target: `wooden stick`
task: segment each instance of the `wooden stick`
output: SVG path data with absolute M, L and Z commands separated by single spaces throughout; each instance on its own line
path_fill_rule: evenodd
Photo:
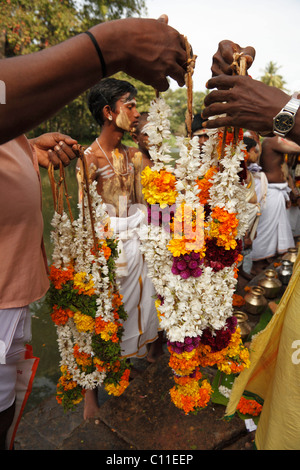
M 186 55 L 187 59 L 187 72 L 185 76 L 185 82 L 187 89 L 187 103 L 186 124 L 188 137 L 191 138 L 192 133 L 191 129 L 193 117 L 193 83 L 192 76 L 194 72 L 196 57 L 195 55 L 192 55 L 192 48 L 185 36 Z
M 80 156 L 80 157 L 83 163 L 83 174 L 86 186 L 88 202 L 89 211 L 90 215 L 91 225 L 94 244 L 95 254 L 97 251 L 97 240 L 95 232 L 94 223 L 94 218 L 92 210 L 92 205 L 90 193 L 89 188 L 89 178 L 87 164 L 86 159 L 84 154 L 83 152 Z
M 57 187 L 54 176 L 54 168 L 52 162 L 50 162 L 48 168 L 48 175 L 50 182 L 52 193 L 54 206 L 55 212 L 57 208 L 56 206 L 57 204 L 57 196 L 56 198 L 57 191 Z

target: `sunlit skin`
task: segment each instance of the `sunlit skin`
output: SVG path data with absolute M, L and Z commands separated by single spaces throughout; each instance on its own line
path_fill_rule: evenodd
M 129 94 L 125 94 L 121 99 L 117 101 L 116 106 L 116 112 L 111 115 L 116 114 L 115 122 L 118 127 L 123 130 L 129 132 L 138 125 L 138 118 L 141 116 L 137 109 L 136 104 L 136 100 L 132 99 L 128 101 Z

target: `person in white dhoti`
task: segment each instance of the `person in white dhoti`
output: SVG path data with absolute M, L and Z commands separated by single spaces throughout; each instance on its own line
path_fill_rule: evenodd
M 274 257 L 285 252 L 295 244 L 287 209 L 290 205 L 290 190 L 282 167 L 284 162 L 284 155 L 297 152 L 299 148 L 296 144 L 280 137 L 273 137 L 271 138 L 265 138 L 262 144 L 262 152 L 260 160 L 260 165 L 268 180 L 268 186 L 264 209 L 261 214 L 257 230 L 257 235 L 253 242 L 252 254 L 254 273 L 258 273 L 262 269 L 272 262 Z
M 296 179 L 299 179 L 300 173 L 300 166 L 298 162 L 300 159 L 300 155 L 295 154 L 295 155 L 288 156 L 286 163 L 286 175 L 289 186 L 291 189 L 290 197 L 291 199 L 291 206 L 288 210 L 288 215 L 290 222 L 294 238 L 300 237 L 300 193 L 298 185 L 297 187 Z M 299 149 L 300 152 L 300 146 Z
M 122 356 L 129 359 L 134 357 L 141 358 L 146 357 L 149 362 L 153 362 L 163 353 L 161 337 L 158 336 L 159 322 L 155 306 L 155 292 L 152 282 L 148 277 L 146 263 L 139 249 L 139 243 L 138 230 L 141 224 L 146 222 L 147 209 L 142 195 L 141 172 L 146 166 L 151 166 L 152 162 L 136 148 L 123 145 L 122 140 L 125 131 L 130 132 L 138 124 L 139 112 L 137 111 L 135 98 L 137 91 L 129 82 L 112 78 L 108 78 L 100 82 L 90 90 L 88 101 L 89 108 L 96 121 L 101 127 L 100 136 L 86 149 L 85 154 L 92 179 L 97 181 L 97 190 L 106 205 L 111 221 L 111 225 L 119 242 L 120 257 L 117 261 L 117 275 L 120 286 L 120 293 L 123 297 L 123 301 L 128 317 L 124 324 L 124 331 L 121 344 Z M 85 402 L 85 418 L 93 416 L 97 410 L 96 394 L 88 391 Z M 137 372 L 131 367 L 131 373 Z

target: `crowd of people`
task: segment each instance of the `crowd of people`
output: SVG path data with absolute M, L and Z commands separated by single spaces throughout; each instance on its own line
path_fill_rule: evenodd
M 50 133 L 29 141 L 23 134 L 49 117 L 83 91 L 90 88 L 89 107 L 92 115 L 101 128 L 99 136 L 85 151 L 92 177 L 97 180 L 97 189 L 112 211 L 112 224 L 122 243 L 121 255 L 126 262 L 119 274 L 124 303 L 129 316 L 124 326 L 123 348 L 125 357 L 147 357 L 151 362 L 162 354 L 162 341 L 153 300 L 153 287 L 147 276 L 147 267 L 139 251 L 139 241 L 134 230 L 143 215 L 142 208 L 130 213 L 131 206 L 138 204 L 143 205 L 140 176 L 144 167 L 151 164 L 141 121 L 147 117 L 136 109 L 136 90 L 127 82 L 106 78 L 121 70 L 162 92 L 168 88 L 167 76 L 176 80 L 179 86 L 184 86 L 187 63 L 184 37 L 168 25 L 165 15 L 158 20 L 132 18 L 103 23 L 63 43 L 35 54 L 1 61 L 0 79 L 9 84 L 4 114 L 0 116 L 1 199 L 0 256 L 0 340 L 5 349 L 0 366 L 0 448 L 5 450 L 7 434 L 15 414 L 15 390 L 17 365 L 25 343 L 31 336 L 29 305 L 44 296 L 49 286 L 44 246 L 39 173 L 38 166 L 48 167 L 50 161 L 57 167 L 61 161 L 65 166 L 78 156 L 78 141 L 61 133 Z M 213 90 L 206 98 L 202 117 L 194 120 L 192 133 L 199 136 L 199 146 L 208 138 L 204 129 L 228 126 L 250 129 L 245 139 L 249 154 L 248 177 L 255 191 L 249 194 L 249 203 L 254 204 L 255 233 L 249 234 L 252 266 L 293 246 L 293 230 L 299 230 L 294 213 L 289 219 L 287 201 L 299 204 L 293 172 L 300 142 L 299 112 L 286 139 L 273 135 L 273 119 L 291 98 L 285 93 L 245 76 L 233 76 L 230 65 L 237 50 L 247 58 L 247 67 L 251 66 L 255 55 L 253 47 L 243 48 L 229 41 L 223 41 L 213 59 L 212 75 L 206 87 Z M 300 389 L 291 385 L 292 393 L 287 397 L 287 382 L 299 383 L 299 368 L 286 378 L 284 368 L 274 367 L 266 371 L 268 378 L 263 383 L 264 412 L 257 433 L 257 448 L 262 449 L 299 449 L 299 418 L 296 411 Z M 269 341 L 278 324 L 282 327 L 275 340 L 285 344 L 300 337 L 300 326 L 295 314 L 299 301 L 300 263 L 296 263 L 292 282 L 268 329 Z M 263 336 L 249 371 L 239 377 L 239 383 L 228 409 L 233 409 L 237 398 L 251 382 L 251 374 L 262 359 L 268 343 Z M 94 395 L 88 393 L 84 417 L 92 416 L 97 411 L 97 401 Z M 124 131 L 131 131 L 139 147 L 126 147 L 122 141 Z M 287 347 L 277 349 L 274 361 L 283 364 L 288 360 Z M 130 223 L 132 237 L 122 240 L 122 222 Z M 282 421 L 282 411 L 288 401 L 295 414 Z M 267 134 L 260 146 L 260 133 Z M 81 175 L 78 167 L 77 177 L 80 182 Z

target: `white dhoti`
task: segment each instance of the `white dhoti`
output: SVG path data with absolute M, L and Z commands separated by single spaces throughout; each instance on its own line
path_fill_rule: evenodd
M 120 277 L 117 279 L 120 284 L 120 293 L 123 297 L 124 307 L 127 313 L 128 317 L 124 324 L 124 331 L 121 345 L 123 357 L 136 357 L 141 358 L 147 356 L 147 350 L 146 345 L 156 340 L 158 336 L 159 322 L 155 306 L 155 290 L 151 280 L 147 275 L 147 266 L 143 256 L 139 250 L 140 242 L 138 232 L 141 224 L 144 223 L 145 215 L 139 208 L 135 213 L 127 218 L 111 217 L 111 226 L 115 234 L 117 239 L 121 240 L 120 247 L 124 252 L 120 257 L 122 265 L 121 269 L 124 275 L 124 263 L 127 263 L 127 275 Z
M 294 247 L 294 240 L 285 202 L 290 199 L 288 195 L 289 191 L 287 183 L 270 183 L 268 186 L 267 195 L 263 211 L 262 212 L 257 229 L 257 235 L 253 242 L 252 253 L 252 259 L 255 261 L 273 256 L 277 254 L 286 252 L 289 248 Z
M 300 236 L 300 209 L 298 205 L 296 206 L 291 206 L 288 210 L 288 215 L 291 226 L 292 232 L 294 237 L 296 237 Z

